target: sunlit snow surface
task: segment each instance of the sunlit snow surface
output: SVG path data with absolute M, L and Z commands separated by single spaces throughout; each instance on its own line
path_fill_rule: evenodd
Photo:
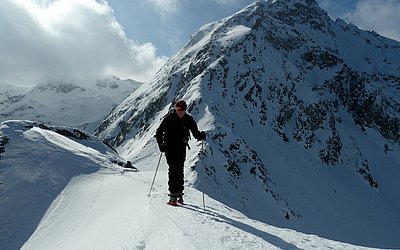
M 190 186 L 194 179 L 185 179 L 185 205 L 177 207 L 167 206 L 167 178 L 166 163 L 163 156 L 151 196 L 147 197 L 159 154 L 155 154 L 149 162 L 154 167 L 152 171 L 135 171 L 118 166 L 111 161 L 121 160 L 106 146 L 94 138 L 80 139 L 67 137 L 53 131 L 74 131 L 68 128 L 48 127 L 41 124 L 24 121 L 12 121 L 1 124 L 0 135 L 3 146 L 0 161 L 1 184 L 0 188 L 0 249 L 89 249 L 298 249 L 362 249 L 361 247 L 338 242 L 284 228 L 279 228 L 248 218 L 243 214 L 205 195 L 205 210 L 203 206 L 203 194 Z

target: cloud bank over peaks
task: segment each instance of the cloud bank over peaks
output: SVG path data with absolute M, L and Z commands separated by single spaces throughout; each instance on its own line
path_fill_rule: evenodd
M 400 41 L 400 1 L 396 0 L 387 0 L 383 1 L 369 0 L 360 0 L 357 4 L 356 9 L 354 12 L 347 15 L 347 19 L 354 23 L 357 23 L 360 27 L 364 29 L 377 30 L 381 35 Z
M 162 15 L 173 14 L 179 11 L 180 11 L 181 0 L 148 0 L 148 2 L 152 5 L 154 9 Z
M 163 17 L 174 14 L 184 11 L 185 7 L 184 8 L 185 4 L 187 8 L 188 5 L 194 4 L 189 2 L 192 0 L 147 0 L 147 1 L 154 9 L 156 11 Z M 207 5 L 216 5 L 224 7 L 227 6 L 239 6 L 245 2 L 247 1 L 243 0 L 201 0 L 202 4 Z
M 400 25 L 399 27 L 400 19 L 400 1 L 396 0 L 359 0 L 355 1 L 341 0 L 317 0 L 320 6 L 328 11 L 329 15 L 334 19 L 340 17 L 348 22 L 356 25 L 360 28 L 366 30 L 373 30 L 382 35 L 395 40 L 400 41 Z
M 167 58 L 156 56 L 156 48 L 150 43 L 140 44 L 127 38 L 126 34 L 121 26 L 116 20 L 111 9 L 105 1 L 85 0 L 57 0 L 53 1 L 37 0 L 3 0 L 0 10 L 0 62 L 0 82 L 25 85 L 61 80 L 66 81 L 73 81 L 97 79 L 110 75 L 142 81 L 148 81 L 165 62 Z

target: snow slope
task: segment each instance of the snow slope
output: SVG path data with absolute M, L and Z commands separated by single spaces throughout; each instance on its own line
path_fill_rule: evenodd
M 202 193 L 191 186 L 197 177 L 186 178 L 185 200 L 186 204 L 179 207 L 171 207 L 165 204 L 167 196 L 166 191 L 167 176 L 165 158 L 162 159 L 151 197 L 147 196 L 154 173 L 154 166 L 158 159 L 158 155 L 151 156 L 147 168 L 152 170 L 139 172 L 122 168 L 111 161 L 122 160 L 106 146 L 93 137 L 86 137 L 75 130 L 64 127 L 54 127 L 26 121 L 11 121 L 0 124 L 0 177 L 0 249 L 185 249 L 369 249 L 364 247 L 342 243 L 284 228 L 279 228 L 252 219 L 220 202 L 205 196 L 205 209 L 203 209 Z
M 23 121 L 10 121 L 1 123 L 0 130 L 0 234 L 1 249 L 15 249 L 26 240 L 35 228 L 48 207 L 74 176 L 96 172 L 103 166 L 110 166 L 114 162 L 124 162 L 115 152 L 99 140 L 78 130 L 62 127 L 53 127 L 35 122 Z
M 171 207 L 166 205 L 166 170 L 160 171 L 154 191 L 149 198 L 147 194 L 154 171 L 117 173 L 109 170 L 103 170 L 93 174 L 74 178 L 53 203 L 29 240 L 23 245 L 22 249 L 206 249 L 336 249 L 362 249 L 361 247 L 328 240 L 314 235 L 309 235 L 291 230 L 274 227 L 251 219 L 219 202 L 206 197 L 206 211 L 202 205 L 202 193 L 192 188 L 186 188 L 186 205 L 179 207 Z

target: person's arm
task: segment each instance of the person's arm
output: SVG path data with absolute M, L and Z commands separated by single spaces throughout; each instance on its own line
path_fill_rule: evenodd
M 165 152 L 166 150 L 166 146 L 164 138 L 164 134 L 166 130 L 168 116 L 166 117 L 165 117 L 156 131 L 156 135 L 155 135 L 157 142 L 158 145 L 161 152 Z
M 206 133 L 203 131 L 199 131 L 198 128 L 197 124 L 192 116 L 188 116 L 189 124 L 189 128 L 191 132 L 195 138 L 195 139 L 200 140 L 205 140 L 206 138 Z

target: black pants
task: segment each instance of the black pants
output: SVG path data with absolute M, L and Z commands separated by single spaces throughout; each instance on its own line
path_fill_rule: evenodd
M 171 194 L 178 193 L 183 193 L 184 187 L 184 164 L 186 156 L 186 147 L 184 146 L 177 146 L 179 147 L 174 147 L 169 149 L 166 153 L 166 159 L 169 166 L 168 173 L 169 181 L 168 179 L 169 190 Z

